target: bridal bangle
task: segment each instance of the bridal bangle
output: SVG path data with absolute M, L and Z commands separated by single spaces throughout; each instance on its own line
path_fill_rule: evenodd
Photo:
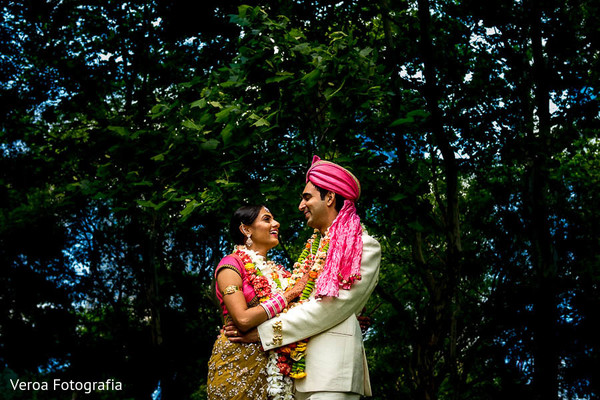
M 260 304 L 265 310 L 269 319 L 273 318 L 282 311 L 287 306 L 287 302 L 283 294 L 279 293 L 268 300 L 261 303 Z

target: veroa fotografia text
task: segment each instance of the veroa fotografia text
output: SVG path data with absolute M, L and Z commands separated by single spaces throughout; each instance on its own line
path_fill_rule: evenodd
M 40 382 L 34 381 L 22 381 L 19 379 L 14 380 L 10 379 L 13 390 L 28 391 L 47 391 L 51 390 L 58 391 L 83 391 L 87 394 L 97 391 L 118 391 L 122 390 L 122 383 L 114 381 L 113 379 L 107 379 L 106 381 L 92 382 L 63 381 L 59 379 L 54 379 L 52 383 L 45 381 Z

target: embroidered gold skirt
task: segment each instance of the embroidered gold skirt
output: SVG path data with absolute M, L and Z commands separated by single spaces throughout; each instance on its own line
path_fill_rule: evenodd
M 209 368 L 207 384 L 208 400 L 267 400 L 267 379 L 266 366 L 269 354 L 261 350 L 260 343 L 242 344 L 230 342 L 224 335 L 220 335 L 214 345 L 211 357 L 209 361 Z

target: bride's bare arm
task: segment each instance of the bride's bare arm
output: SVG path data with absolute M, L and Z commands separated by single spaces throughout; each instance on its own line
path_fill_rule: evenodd
M 242 290 L 242 280 L 239 274 L 232 270 L 227 268 L 222 268 L 217 275 L 217 284 L 223 295 L 223 299 L 226 307 L 235 324 L 240 331 L 245 332 L 257 326 L 268 319 L 267 313 L 263 307 L 259 306 L 248 308 L 245 297 Z
M 242 279 L 236 272 L 228 268 L 224 268 L 219 271 L 217 275 L 217 281 L 218 287 L 222 292 L 225 305 L 235 324 L 240 331 L 245 332 L 259 325 L 270 317 L 262 306 L 248 307 L 242 289 Z M 307 276 L 300 280 L 289 290 L 284 293 L 286 302 L 290 302 L 301 294 L 306 284 Z

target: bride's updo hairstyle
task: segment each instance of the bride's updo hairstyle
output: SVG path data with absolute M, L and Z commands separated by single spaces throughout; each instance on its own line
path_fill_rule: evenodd
M 241 224 L 247 225 L 251 225 L 255 221 L 264 205 L 247 205 L 241 207 L 235 211 L 230 221 L 230 235 L 233 240 L 234 244 L 238 245 L 242 245 L 246 242 L 247 238 L 242 233 L 239 228 Z

